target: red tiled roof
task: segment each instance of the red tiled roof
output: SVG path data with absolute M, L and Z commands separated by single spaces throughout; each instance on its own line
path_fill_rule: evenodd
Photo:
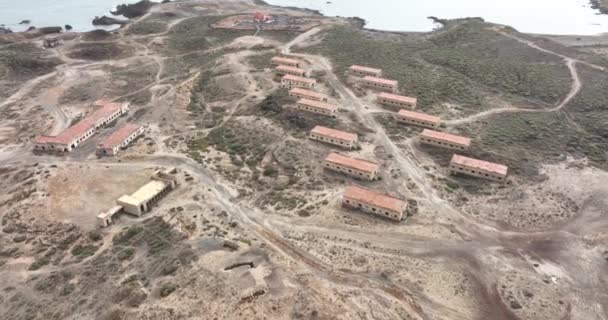
M 327 95 L 310 90 L 305 89 L 297 87 L 290 90 L 290 93 L 302 95 L 312 97 L 314 97 L 320 100 L 327 99 Z
M 353 65 L 348 68 L 351 70 L 369 73 L 373 73 L 378 74 L 382 72 L 382 69 L 368 67 L 364 66 L 357 65 Z
M 286 75 L 281 78 L 284 80 L 303 82 L 306 83 L 316 83 L 316 80 L 311 78 L 302 77 L 296 76 L 289 74 Z
M 276 56 L 272 58 L 271 61 L 280 64 L 284 63 L 289 64 L 299 64 L 300 62 L 299 60 L 288 58 Z
M 407 207 L 407 202 L 403 200 L 396 198 L 380 193 L 356 186 L 349 186 L 344 193 L 344 197 L 353 199 L 362 202 L 367 203 L 374 206 L 399 212 L 403 212 Z
M 358 136 L 359 135 L 355 134 L 330 128 L 325 127 L 321 126 L 315 126 L 317 127 L 313 128 L 311 132 L 317 134 L 332 138 L 338 139 L 351 142 L 357 140 Z
M 364 172 L 371 173 L 376 172 L 380 166 L 376 163 L 361 159 L 353 158 L 337 153 L 331 152 L 325 159 L 326 162 L 328 162 L 347 167 Z
M 115 131 L 101 143 L 98 147 L 101 148 L 111 148 L 115 146 L 119 145 L 132 134 L 141 128 L 141 125 L 129 123 L 127 123 Z
M 382 93 L 378 94 L 378 98 L 380 98 L 402 102 L 407 104 L 416 105 L 417 101 L 417 99 L 413 97 L 398 95 L 385 92 L 380 92 Z
M 121 103 L 112 103 L 100 100 L 95 103 L 98 104 L 103 104 L 100 108 L 84 118 L 74 125 L 68 128 L 56 136 L 39 136 L 33 141 L 36 143 L 45 143 L 68 144 L 95 126 L 98 121 L 106 118 L 121 108 Z
M 305 74 L 306 71 L 305 70 L 300 68 L 283 65 L 280 65 L 275 68 L 275 69 L 279 71 L 286 72 L 292 72 L 300 74 Z
M 306 99 L 301 99 L 296 102 L 299 104 L 301 104 L 321 109 L 332 111 L 332 112 L 337 110 L 339 108 L 335 105 L 324 102 Z
M 483 171 L 495 173 L 501 175 L 506 176 L 508 172 L 508 167 L 503 165 L 485 161 L 466 157 L 460 155 L 454 154 L 452 158 L 451 163 L 471 168 L 475 168 Z
M 411 118 L 419 120 L 426 121 L 433 123 L 439 123 L 441 118 L 434 116 L 423 113 L 415 112 L 407 110 L 401 109 L 398 113 L 398 115 L 408 118 Z
M 429 138 L 443 141 L 453 143 L 459 145 L 466 146 L 470 146 L 471 142 L 470 138 L 454 135 L 447 133 L 437 131 L 428 129 L 424 129 L 421 134 L 421 136 Z
M 370 76 L 367 76 L 362 79 L 365 81 L 376 83 L 385 84 L 383 85 L 397 86 L 398 82 L 399 81 L 387 79 L 374 77 Z

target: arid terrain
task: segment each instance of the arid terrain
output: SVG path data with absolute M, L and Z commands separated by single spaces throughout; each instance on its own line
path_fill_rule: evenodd
M 430 33 L 392 33 L 362 29 L 358 19 L 328 18 L 306 10 L 272 7 L 257 1 L 199 0 L 155 5 L 148 13 L 114 32 L 62 33 L 63 45 L 43 50 L 41 37 L 30 39 L 12 35 L 0 39 L 0 303 L 0 319 L 349 319 L 486 320 L 608 320 L 608 42 L 605 37 L 553 37 L 523 34 L 511 28 L 475 19 L 445 21 L 443 27 Z M 509 179 L 505 184 L 449 174 L 450 151 L 418 143 L 419 128 L 398 123 L 390 110 L 377 104 L 374 91 L 365 88 L 345 71 L 355 63 L 384 69 L 385 76 L 399 81 L 399 93 L 418 98 L 417 110 L 442 117 L 441 129 L 473 138 L 470 156 L 509 165 Z M 93 103 L 101 98 L 130 103 L 131 111 L 68 154 L 33 152 L 33 139 L 40 134 L 57 134 L 91 112 Z M 379 162 L 381 179 L 367 183 L 322 168 L 323 160 L 334 147 L 308 139 L 308 132 L 318 124 L 360 134 L 360 148 L 342 153 Z M 297 110 L 270 64 L 271 57 L 279 55 L 300 59 L 318 82 L 316 89 L 341 108 L 333 118 Z M 157 168 L 177 167 L 178 186 L 140 218 L 121 214 L 109 228 L 98 228 L 96 216 L 114 205 L 117 198 L 137 190 Z M 341 206 L 343 189 L 354 183 L 408 200 L 407 218 L 397 223 Z M 97 157 L 95 147 L 117 126 L 128 121 L 145 125 L 145 133 L 116 157 Z M 240 16 L 262 11 L 277 18 L 279 26 L 228 28 Z

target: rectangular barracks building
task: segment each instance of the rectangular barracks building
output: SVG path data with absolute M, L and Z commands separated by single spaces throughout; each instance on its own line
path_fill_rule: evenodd
M 459 136 L 437 131 L 432 130 L 428 129 L 424 129 L 419 137 L 422 143 L 444 148 L 458 150 L 466 150 L 470 147 L 471 143 L 471 139 L 466 137 Z
M 397 198 L 356 186 L 349 186 L 344 193 L 342 202 L 343 206 L 358 209 L 364 212 L 377 215 L 397 221 L 402 221 L 408 205 L 406 201 Z
M 300 67 L 300 61 L 295 59 L 288 58 L 276 56 L 271 59 L 271 61 L 272 65 L 279 66 L 279 65 L 283 65 L 293 67 Z
M 330 116 L 335 117 L 336 111 L 338 110 L 338 106 L 324 102 L 305 99 L 299 99 L 296 104 L 296 108 L 300 110 L 326 115 Z
M 68 128 L 56 136 L 41 135 L 34 139 L 34 150 L 68 152 L 72 150 L 95 134 L 98 129 L 107 125 L 123 114 L 127 112 L 128 108 L 128 103 L 112 103 L 100 100 L 95 102 L 96 105 L 101 107 L 78 122 L 74 125 Z
M 321 126 L 316 126 L 310 131 L 309 138 L 313 140 L 319 141 L 338 146 L 351 149 L 357 145 L 358 139 L 358 135 L 356 134 L 338 130 Z
M 302 77 L 307 75 L 305 69 L 301 69 L 301 68 L 287 66 L 283 65 L 280 65 L 275 68 L 276 73 L 280 75 L 286 75 L 288 74 Z
M 399 95 L 383 92 L 382 92 L 377 95 L 377 101 L 384 105 L 401 108 L 406 108 L 415 109 L 417 104 L 417 99 L 412 97 L 405 96 Z
M 328 101 L 328 96 L 324 94 L 320 93 L 314 91 L 296 87 L 296 88 L 291 89 L 289 92 L 289 96 L 297 98 L 302 98 L 306 99 L 319 101 L 326 102 Z
M 378 77 L 382 76 L 382 69 L 373 68 L 357 65 L 353 65 L 349 67 L 349 71 L 350 73 L 361 77 L 370 76 L 374 77 Z
M 503 165 L 466 157 L 460 155 L 454 154 L 450 163 L 450 170 L 453 175 L 459 173 L 467 175 L 491 180 L 501 182 L 505 182 L 508 172 L 508 167 Z
M 365 86 L 380 90 L 387 90 L 392 92 L 396 92 L 398 89 L 398 81 L 394 80 L 387 79 L 369 76 L 367 76 L 363 78 L 363 82 Z
M 398 121 L 401 122 L 418 126 L 434 129 L 440 126 L 441 121 L 439 117 L 434 116 L 423 113 L 415 112 L 402 109 L 398 112 L 396 116 Z
M 316 85 L 316 81 L 315 79 L 297 76 L 292 75 L 288 74 L 288 75 L 283 76 L 281 80 L 281 87 L 290 89 L 295 87 L 308 88 L 312 88 Z
M 100 144 L 98 146 L 96 152 L 99 155 L 114 155 L 118 153 L 120 149 L 126 147 L 130 143 L 136 138 L 144 132 L 144 127 L 140 125 L 128 123 L 123 126 L 115 131 Z
M 378 175 L 379 165 L 376 163 L 361 159 L 349 157 L 338 153 L 332 152 L 324 159 L 324 168 L 346 174 L 354 177 L 368 180 L 372 180 L 376 179 Z

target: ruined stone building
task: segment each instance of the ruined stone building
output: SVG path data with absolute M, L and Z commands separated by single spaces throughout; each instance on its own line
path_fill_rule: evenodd
M 307 88 L 312 88 L 316 85 L 316 81 L 315 79 L 297 76 L 292 75 L 288 74 L 288 75 L 283 76 L 281 82 L 281 87 L 289 89 L 296 87 Z
M 358 135 L 356 134 L 338 130 L 321 126 L 317 126 L 312 129 L 309 135 L 310 139 L 327 143 L 345 148 L 351 149 L 357 146 L 358 139 Z
M 423 127 L 434 129 L 440 126 L 441 121 L 439 117 L 434 116 L 423 113 L 415 112 L 402 109 L 397 113 L 396 118 L 399 122 L 410 124 Z
M 362 79 L 364 85 L 372 88 L 378 90 L 394 92 L 398 92 L 398 81 L 375 77 L 369 76 L 367 76 Z
M 349 186 L 344 193 L 342 202 L 343 206 L 360 210 L 364 212 L 377 215 L 397 221 L 401 221 L 405 215 L 408 205 L 406 201 L 384 194 L 357 186 Z
M 297 87 L 292 89 L 289 92 L 289 96 L 296 98 L 300 98 L 319 101 L 326 102 L 328 101 L 328 96 L 322 93 Z
M 373 162 L 361 159 L 349 157 L 338 153 L 332 152 L 324 159 L 324 168 L 343 173 L 350 176 L 361 179 L 370 180 L 376 179 L 378 175 L 379 165 Z
M 449 149 L 460 150 L 466 150 L 470 147 L 471 143 L 471 139 L 466 137 L 459 136 L 437 131 L 432 130 L 428 129 L 424 129 L 419 137 L 421 143 L 427 144 L 435 146 Z
M 282 65 L 280 65 L 275 68 L 276 73 L 280 75 L 292 75 L 296 76 L 303 77 L 307 76 L 307 73 L 305 69 L 304 69 L 293 67 Z
M 176 187 L 177 183 L 176 177 L 168 172 L 156 171 L 152 177 L 152 181 L 143 186 L 131 195 L 124 195 L 117 200 L 117 204 L 123 208 L 123 211 L 136 216 L 140 216 L 144 213 L 150 210 L 152 206 L 156 203 L 170 191 Z
M 335 117 L 336 111 L 338 110 L 338 106 L 324 102 L 312 100 L 304 99 L 299 99 L 296 104 L 296 108 L 300 110 L 311 112 L 324 115 Z
M 450 172 L 453 174 L 462 174 L 491 180 L 501 182 L 505 182 L 508 172 L 508 167 L 503 165 L 485 161 L 454 154 L 450 163 Z
M 99 155 L 116 155 L 120 149 L 125 147 L 144 132 L 144 127 L 141 125 L 128 123 L 124 125 L 115 131 L 100 144 L 97 147 L 96 153 Z
M 98 129 L 109 124 L 120 116 L 128 111 L 128 103 L 113 103 L 105 101 L 98 101 L 94 104 L 101 107 L 74 125 L 65 130 L 56 136 L 41 135 L 34 139 L 34 150 L 49 151 L 69 152 L 94 135 Z
M 377 101 L 381 104 L 402 109 L 404 108 L 415 109 L 417 104 L 417 99 L 412 97 L 405 96 L 393 94 L 385 92 L 382 92 L 377 95 Z
M 297 68 L 301 67 L 301 62 L 298 60 L 290 58 L 276 56 L 271 59 L 271 61 L 272 65 L 276 66 L 283 65 Z
M 357 65 L 353 65 L 349 67 L 349 73 L 356 76 L 363 77 L 367 76 L 376 77 L 381 77 L 382 75 L 382 69 L 373 68 Z

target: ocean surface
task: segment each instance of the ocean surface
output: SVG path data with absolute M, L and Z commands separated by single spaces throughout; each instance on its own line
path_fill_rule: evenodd
M 270 4 L 288 6 L 304 7 L 318 10 L 327 15 L 352 17 L 356 16 L 366 20 L 369 28 L 398 31 L 430 31 L 435 25 L 426 17 L 433 16 L 441 18 L 457 18 L 478 16 L 492 22 L 510 25 L 523 32 L 553 34 L 573 34 L 590 35 L 608 32 L 608 15 L 600 15 L 589 6 L 588 0 L 504 0 L 500 1 L 482 0 L 431 0 L 427 1 L 413 0 L 265 0 Z M 18 24 L 23 20 L 31 20 L 31 25 L 38 27 L 71 24 L 75 31 L 86 31 L 94 29 L 90 21 L 95 17 L 107 14 L 117 5 L 135 0 L 0 0 L 0 23 L 17 32 L 23 30 L 30 26 Z
M 0 0 L 0 23 L 14 31 L 21 31 L 26 29 L 30 26 L 42 27 L 47 26 L 63 26 L 67 24 L 72 26 L 74 31 L 87 31 L 99 28 L 93 26 L 91 22 L 95 16 L 110 15 L 109 11 L 114 9 L 118 4 L 137 2 L 130 0 Z M 22 25 L 18 24 L 23 20 L 31 20 L 31 24 L 27 25 Z M 105 28 L 116 28 L 115 27 L 102 27 Z
M 523 32 L 547 34 L 565 34 L 592 35 L 608 32 L 608 15 L 599 15 L 597 11 L 591 8 L 588 0 L 427 0 L 283 0 L 264 0 L 268 3 L 275 5 L 300 7 L 318 10 L 328 16 L 359 17 L 367 21 L 367 28 L 396 31 L 430 31 L 434 26 L 427 16 L 435 16 L 441 18 L 481 17 L 491 22 L 509 25 Z

